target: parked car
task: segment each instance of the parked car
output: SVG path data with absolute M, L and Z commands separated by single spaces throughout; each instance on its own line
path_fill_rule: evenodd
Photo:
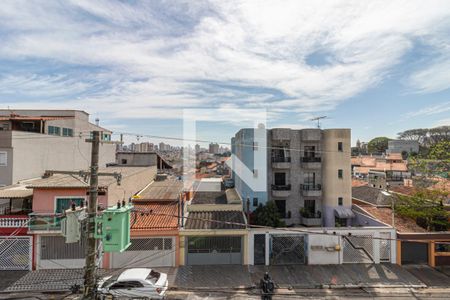
M 124 297 L 146 299 L 163 299 L 168 286 L 167 274 L 158 272 L 149 268 L 131 268 L 133 269 L 128 269 L 117 275 L 104 277 L 99 282 L 97 286 L 98 293 L 103 296 L 110 295 L 117 297 Z

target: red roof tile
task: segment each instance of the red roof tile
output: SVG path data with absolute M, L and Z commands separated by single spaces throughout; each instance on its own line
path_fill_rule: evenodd
M 176 230 L 178 227 L 178 203 L 173 203 L 150 202 L 146 203 L 135 203 L 134 207 L 138 212 L 132 214 L 131 221 L 131 230 L 133 231 L 142 230 L 153 231 Z

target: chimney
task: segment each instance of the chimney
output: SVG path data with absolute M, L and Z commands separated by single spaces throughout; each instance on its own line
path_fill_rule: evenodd
M 96 126 L 99 126 L 99 121 L 100 121 L 98 117 L 95 119 L 95 122 Z

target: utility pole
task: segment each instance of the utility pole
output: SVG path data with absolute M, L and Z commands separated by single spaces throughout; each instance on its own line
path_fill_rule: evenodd
M 95 218 L 97 214 L 98 183 L 98 167 L 99 155 L 100 135 L 100 131 L 93 131 L 91 156 L 90 177 L 89 200 L 88 206 L 87 240 L 87 252 L 85 264 L 84 287 L 84 299 L 94 299 L 95 295 L 96 269 L 97 241 L 94 236 L 95 226 Z

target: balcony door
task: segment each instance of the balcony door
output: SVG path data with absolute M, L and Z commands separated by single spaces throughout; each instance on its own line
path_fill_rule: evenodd
M 278 173 L 274 173 L 274 184 L 277 186 L 282 186 L 287 185 L 286 182 L 286 173 L 280 173 L 276 172 Z
M 86 200 L 82 197 L 78 198 L 66 198 L 62 197 L 60 198 L 56 198 L 55 213 L 62 213 L 66 210 L 70 208 L 71 204 L 71 203 L 75 203 L 76 206 L 80 206 L 83 201 Z
M 314 172 L 305 172 L 304 175 L 304 185 L 310 186 L 314 186 L 316 182 L 315 179 L 316 177 Z

